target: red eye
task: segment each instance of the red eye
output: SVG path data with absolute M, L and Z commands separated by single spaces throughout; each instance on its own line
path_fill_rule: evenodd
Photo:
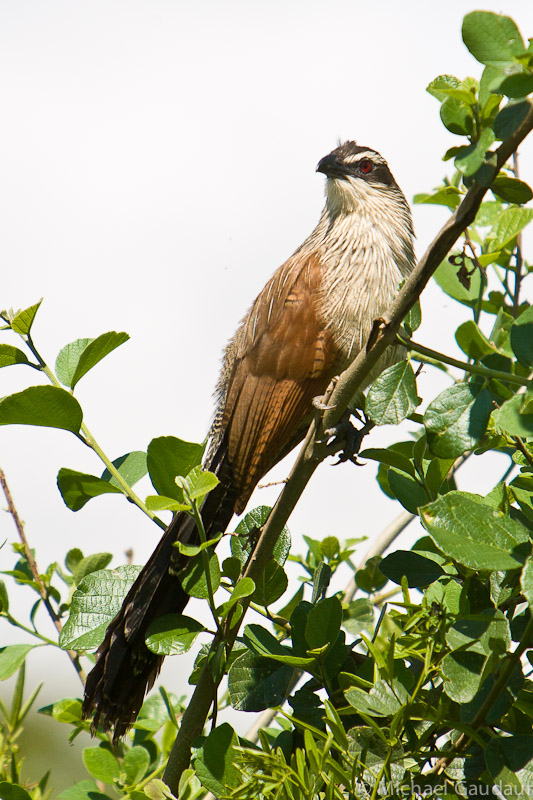
M 368 159 L 363 159 L 359 164 L 359 170 L 364 174 L 368 174 L 372 171 L 373 167 L 373 163 Z

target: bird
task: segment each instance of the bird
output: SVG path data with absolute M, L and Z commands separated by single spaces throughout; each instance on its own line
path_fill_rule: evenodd
M 324 394 L 332 379 L 346 368 L 367 343 L 374 322 L 384 314 L 415 263 L 413 226 L 409 205 L 383 157 L 375 149 L 346 140 L 319 161 L 316 171 L 325 175 L 325 204 L 316 227 L 297 250 L 279 267 L 256 298 L 223 353 L 220 377 L 215 391 L 216 407 L 203 466 L 218 476 L 219 484 L 207 495 L 200 512 L 208 539 L 226 530 L 234 514 L 241 515 L 253 491 L 265 474 L 303 439 L 313 413 L 313 402 Z M 149 651 L 144 641 L 149 624 L 162 615 L 182 613 L 189 599 L 179 580 L 187 559 L 174 544 L 179 543 L 198 544 L 199 536 L 193 517 L 182 511 L 176 514 L 109 625 L 86 683 L 82 711 L 84 718 L 92 717 L 92 729 L 112 730 L 116 742 L 135 721 L 146 694 L 157 677 L 164 658 Z M 406 353 L 397 345 L 387 349 L 370 375 L 370 380 Z

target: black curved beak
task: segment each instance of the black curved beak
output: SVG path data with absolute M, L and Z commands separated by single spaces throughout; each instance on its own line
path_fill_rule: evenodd
M 319 161 L 316 171 L 324 174 L 329 178 L 342 178 L 346 176 L 346 169 L 341 159 L 336 155 L 330 153 Z

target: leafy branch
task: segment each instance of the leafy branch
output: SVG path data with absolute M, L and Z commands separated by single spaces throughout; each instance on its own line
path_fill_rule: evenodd
M 317 466 L 329 454 L 324 432 L 336 426 L 350 401 L 388 345 L 394 342 L 403 320 L 414 305 L 433 274 L 460 235 L 473 221 L 491 182 L 519 145 L 533 129 L 533 105 L 529 102 L 527 112 L 516 129 L 500 146 L 494 155 L 494 169 L 486 186 L 475 181 L 456 210 L 441 229 L 403 286 L 388 313 L 376 323 L 369 340 L 351 365 L 328 391 L 322 400 L 326 408 L 321 417 L 313 421 L 288 479 L 264 527 L 244 573 L 245 577 L 257 580 L 271 558 L 276 541 Z M 183 718 L 163 779 L 172 791 L 176 792 L 182 771 L 188 766 L 192 741 L 201 733 L 208 715 L 213 695 L 213 679 L 209 667 L 205 665 Z M 231 650 L 238 632 L 237 627 L 226 629 L 224 639 L 226 652 Z M 213 650 L 220 645 L 215 636 Z M 243 611 L 247 609 L 247 601 L 243 600 Z
M 33 554 L 26 537 L 23 524 L 19 516 L 10 491 L 4 472 L 0 468 L 0 481 L 7 503 L 7 509 L 13 520 L 23 547 L 25 556 L 43 603 L 56 629 L 60 636 L 63 627 L 59 616 L 52 605 L 49 594 L 40 574 Z M 83 686 L 87 678 L 80 662 L 78 654 L 72 650 L 66 650 L 68 655 Z M 39 634 L 35 633 L 43 642 L 56 645 L 58 644 Z M 31 629 L 24 628 L 30 633 L 34 633 Z M 24 627 L 19 623 L 15 623 L 20 628 Z
M 479 364 L 475 364 L 458 360 L 431 349 L 412 340 L 398 333 L 397 338 L 403 345 L 414 352 L 431 359 L 462 370 L 473 375 L 478 375 L 489 380 L 493 379 L 502 381 L 519 386 L 527 387 L 531 386 L 531 379 L 498 370 L 490 369 Z

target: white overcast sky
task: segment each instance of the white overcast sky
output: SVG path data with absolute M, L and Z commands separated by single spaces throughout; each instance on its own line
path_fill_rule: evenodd
M 221 349 L 262 285 L 309 233 L 322 208 L 324 176 L 315 173 L 316 162 L 346 137 L 382 151 L 408 198 L 437 184 L 450 167 L 439 160 L 446 149 L 460 141 L 441 126 L 437 102 L 424 90 L 439 73 L 480 76 L 481 68 L 461 43 L 461 20 L 476 5 L 458 0 L 443 3 L 327 0 L 249 2 L 181 2 L 177 0 L 0 0 L 0 95 L 2 104 L 0 198 L 0 307 L 25 307 L 45 296 L 34 330 L 35 341 L 51 364 L 64 343 L 112 330 L 126 330 L 133 338 L 82 380 L 77 389 L 88 426 L 111 458 L 146 446 L 153 437 L 167 434 L 201 441 L 209 425 Z M 146 560 L 157 539 L 157 528 L 117 495 L 97 498 L 76 515 L 65 508 L 54 484 L 60 466 L 100 474 L 102 468 L 95 457 L 67 432 L 18 427 L 0 428 L 0 458 L 41 568 L 71 547 L 113 551 L 121 564 L 123 551 L 132 545 L 136 561 Z M 342 538 L 376 535 L 400 510 L 376 487 L 373 464 L 361 468 L 321 466 L 292 520 L 293 531 L 317 537 L 334 534 Z M 423 298 L 424 326 L 418 338 L 453 354 L 456 319 L 453 304 L 435 288 Z M 419 255 L 447 217 L 444 208 L 414 207 Z M 511 14 L 526 37 L 533 34 L 533 15 L 528 0 L 483 1 L 482 8 Z M 0 371 L 0 396 L 40 381 L 34 372 L 19 366 Z M 462 488 L 484 492 L 490 479 L 474 464 L 463 472 Z M 522 176 L 532 181 L 532 146 L 522 148 Z M 0 516 L 0 540 L 14 537 L 11 519 Z M 420 382 L 420 394 L 430 397 L 436 384 L 430 374 Z M 378 430 L 367 444 L 379 446 L 396 433 Z M 261 490 L 253 502 L 271 503 L 276 491 Z M 13 564 L 8 546 L 0 551 L 2 569 Z

